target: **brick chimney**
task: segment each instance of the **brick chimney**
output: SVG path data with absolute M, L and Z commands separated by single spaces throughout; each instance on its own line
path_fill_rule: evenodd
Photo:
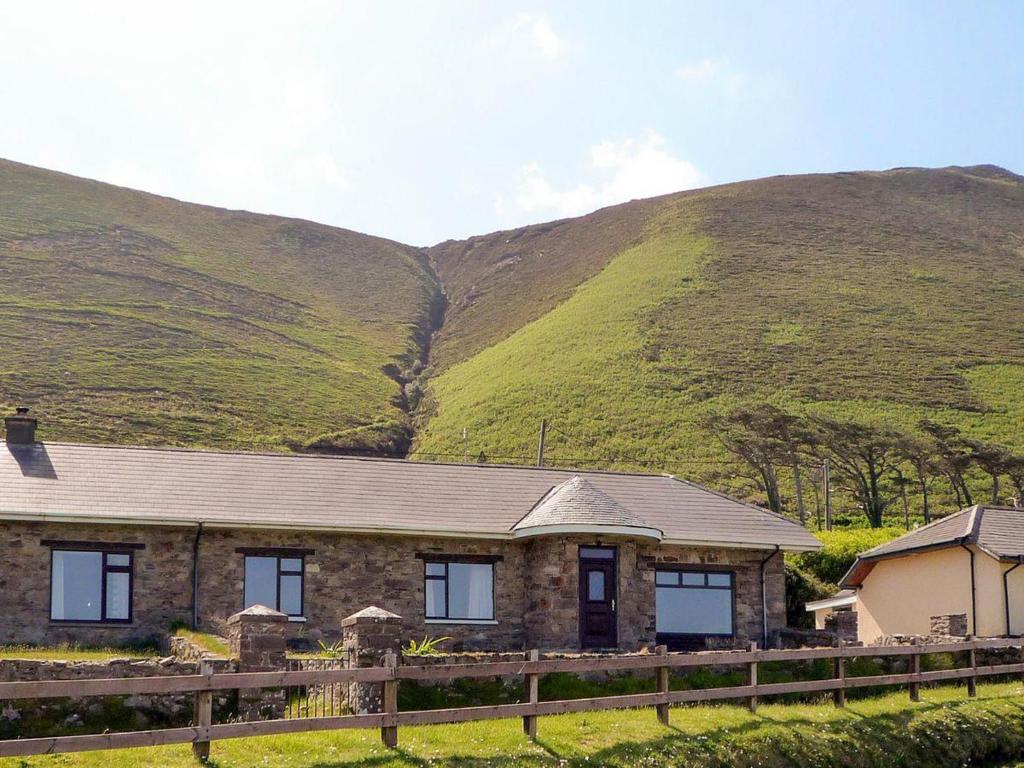
M 37 425 L 37 419 L 29 416 L 27 407 L 17 407 L 15 415 L 4 417 L 6 436 L 6 443 L 11 444 L 31 444 L 36 442 L 35 432 Z

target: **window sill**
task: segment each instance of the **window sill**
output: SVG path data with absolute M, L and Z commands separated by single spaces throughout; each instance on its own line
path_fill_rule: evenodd
M 493 626 L 498 625 L 499 621 L 495 620 L 454 619 L 425 619 L 425 624 L 444 625 L 474 625 Z
M 288 623 L 306 623 L 308 620 L 305 616 L 288 616 Z
M 133 625 L 134 621 L 124 620 L 85 620 L 63 619 L 50 619 L 48 624 L 55 625 L 69 626 L 90 627 L 128 627 Z

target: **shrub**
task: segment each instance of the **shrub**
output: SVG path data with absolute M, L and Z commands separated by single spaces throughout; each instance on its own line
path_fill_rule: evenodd
M 785 591 L 787 625 L 791 627 L 810 629 L 814 626 L 813 615 L 806 611 L 805 604 L 809 601 L 817 600 L 829 597 L 835 592 L 835 585 L 823 582 L 813 574 L 803 570 L 791 562 L 787 562 L 785 568 Z
M 825 546 L 819 552 L 798 553 L 787 556 L 787 561 L 801 571 L 814 576 L 818 581 L 833 585 L 838 583 L 851 566 L 859 553 L 879 545 L 903 534 L 904 530 L 897 528 L 887 528 L 871 529 L 856 529 L 834 530 L 830 532 L 821 532 L 817 534 Z

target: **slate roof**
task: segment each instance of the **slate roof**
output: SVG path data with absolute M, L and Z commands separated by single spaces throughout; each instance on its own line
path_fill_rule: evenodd
M 583 528 L 616 528 L 649 538 L 662 539 L 663 532 L 638 515 L 633 513 L 590 481 L 578 475 L 574 475 L 570 479 L 555 487 L 542 499 L 540 503 L 512 528 L 517 536 L 531 535 L 555 528 L 564 530 Z
M 14 519 L 194 525 L 200 521 L 210 527 L 264 527 L 512 538 L 512 528 L 555 488 L 578 475 L 633 516 L 662 531 L 667 542 L 807 550 L 820 548 L 818 541 L 799 525 L 759 508 L 669 476 L 480 465 L 437 464 L 400 460 L 120 447 L 56 443 L 21 445 L 0 443 L 0 519 Z
M 862 553 L 841 582 L 842 586 L 853 586 L 862 582 L 874 563 L 878 560 L 963 544 L 973 544 L 997 559 L 1012 560 L 1024 559 L 1024 508 L 975 505 L 916 529 L 898 538 Z

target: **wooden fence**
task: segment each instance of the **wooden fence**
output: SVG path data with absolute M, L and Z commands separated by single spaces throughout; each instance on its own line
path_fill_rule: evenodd
M 196 712 L 193 726 L 142 731 L 0 741 L 0 757 L 18 756 L 190 743 L 196 755 L 205 760 L 213 740 L 278 734 L 353 728 L 380 728 L 382 741 L 389 747 L 397 747 L 399 727 L 404 726 L 522 717 L 525 734 L 536 737 L 538 717 L 565 713 L 654 706 L 661 723 L 668 724 L 670 704 L 741 699 L 754 711 L 761 696 L 832 691 L 835 706 L 844 706 L 846 690 L 866 687 L 908 685 L 911 700 L 918 700 L 921 684 L 965 679 L 968 695 L 975 696 L 978 677 L 1024 673 L 1024 662 L 978 666 L 977 650 L 1017 649 L 1024 653 L 1021 639 L 968 640 L 963 642 L 920 645 L 823 648 L 788 650 L 759 650 L 669 654 L 662 645 L 652 654 L 540 660 L 537 651 L 530 651 L 522 661 L 402 667 L 391 654 L 380 668 L 208 674 L 167 677 L 0 683 L 0 700 L 195 692 Z M 328 685 L 353 682 L 382 684 L 382 713 L 308 717 L 218 724 L 212 723 L 212 693 L 225 690 Z M 399 712 L 396 699 L 400 680 L 435 681 L 498 676 L 524 676 L 527 702 L 513 704 Z M 540 702 L 538 682 L 541 675 L 558 672 L 577 673 L 626 671 L 653 670 L 656 681 L 656 692 Z M 726 687 L 670 691 L 670 671 L 711 666 L 743 666 L 748 674 L 744 685 Z M 758 664 L 769 662 L 789 662 L 831 658 L 835 674 L 827 679 L 765 684 L 758 682 Z M 853 657 L 910 656 L 907 673 L 848 677 L 844 665 Z M 967 653 L 967 666 L 921 672 L 921 656 L 936 653 Z

